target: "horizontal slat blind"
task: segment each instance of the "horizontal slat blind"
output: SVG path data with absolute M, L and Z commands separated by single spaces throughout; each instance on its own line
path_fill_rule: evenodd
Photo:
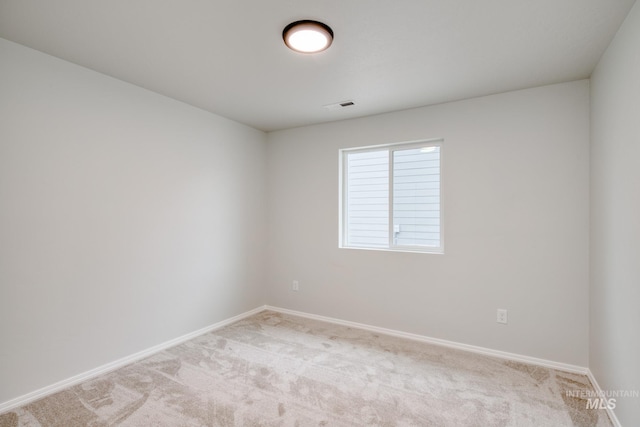
M 346 189 L 346 237 L 348 246 L 375 247 L 388 247 L 389 241 L 389 153 L 387 149 L 380 151 L 375 151 L 348 153 L 346 161 L 347 184 Z
M 401 246 L 417 246 L 440 247 L 440 147 L 429 147 L 398 150 L 393 152 L 393 219 L 394 231 L 393 235 L 394 245 Z

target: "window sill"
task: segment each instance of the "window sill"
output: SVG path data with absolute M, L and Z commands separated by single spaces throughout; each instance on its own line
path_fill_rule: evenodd
M 359 250 L 372 251 L 390 252 L 411 253 L 427 254 L 438 255 L 444 255 L 444 251 L 443 248 L 430 248 L 426 249 L 418 248 L 407 247 L 399 248 L 378 248 L 364 247 L 348 246 L 344 246 L 340 245 L 339 249 Z

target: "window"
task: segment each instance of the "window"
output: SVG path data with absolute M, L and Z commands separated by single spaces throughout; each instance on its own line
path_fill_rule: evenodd
M 441 140 L 386 145 L 355 149 L 340 149 L 341 171 L 341 218 L 340 247 L 442 253 L 441 197 Z

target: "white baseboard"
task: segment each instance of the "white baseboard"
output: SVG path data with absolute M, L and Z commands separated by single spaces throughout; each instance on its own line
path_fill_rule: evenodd
M 598 395 L 602 394 L 602 390 L 589 368 L 527 356 L 476 346 L 454 342 L 390 329 L 313 314 L 266 305 L 264 309 L 272 311 L 336 324 L 369 331 L 382 334 L 404 338 L 427 343 L 471 352 L 524 363 L 531 364 L 577 374 L 586 375 Z M 612 408 L 607 407 L 606 411 L 614 427 L 622 427 Z
M 589 372 L 588 368 L 575 365 L 568 364 L 527 356 L 476 346 L 410 333 L 384 328 L 313 314 L 275 307 L 268 305 L 264 307 L 268 310 L 282 313 L 341 325 L 366 330 L 377 333 L 399 337 L 427 343 L 471 352 L 514 361 L 541 366 L 558 370 L 585 375 Z
M 2 413 L 75 385 L 92 378 L 112 371 L 152 355 L 156 353 L 184 342 L 206 333 L 223 327 L 247 317 L 265 310 L 267 306 L 261 306 L 257 308 L 224 320 L 198 330 L 149 348 L 107 364 L 98 367 L 80 374 L 10 400 L 0 404 L 0 413 Z
M 603 391 L 594 376 L 590 369 L 589 369 L 587 373 L 588 378 L 592 385 L 596 394 L 599 396 L 604 395 Z M 606 410 L 609 417 L 614 427 L 622 427 L 620 422 L 614 412 L 607 404 L 606 406 Z
M 190 333 L 85 372 L 0 404 L 0 413 L 8 411 L 100 375 L 107 373 L 137 361 L 206 333 L 223 327 L 252 315 L 267 310 L 327 322 L 374 332 L 471 352 L 524 363 L 532 364 L 559 370 L 586 375 L 592 383 L 596 391 L 601 391 L 589 368 L 567 364 L 511 353 L 424 336 L 380 327 L 287 309 L 265 305 Z M 615 427 L 621 427 L 613 411 L 608 409 L 607 412 Z

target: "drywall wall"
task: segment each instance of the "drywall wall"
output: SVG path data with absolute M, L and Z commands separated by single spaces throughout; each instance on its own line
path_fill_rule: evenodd
M 603 56 L 592 76 L 591 95 L 591 271 L 590 298 L 590 368 L 602 389 L 606 391 L 634 391 L 640 395 L 640 4 L 636 3 Z M 623 426 L 640 426 L 640 397 L 618 397 L 615 412 Z
M 0 39 L 0 298 L 0 403 L 209 325 L 264 304 L 263 272 L 266 234 L 264 184 L 266 161 L 265 134 L 234 122 L 7 41 Z
M 588 192 L 589 94 L 588 81 L 578 81 L 363 118 L 268 133 L 269 215 L 268 301 L 271 305 L 586 367 L 588 348 Z M 445 255 L 405 253 L 338 248 L 339 195 L 338 149 L 429 138 L 443 138 L 443 196 Z M 508 308 L 509 322 L 507 326 L 495 323 L 497 308 Z M 299 292 L 290 291 L 292 279 L 300 282 Z

